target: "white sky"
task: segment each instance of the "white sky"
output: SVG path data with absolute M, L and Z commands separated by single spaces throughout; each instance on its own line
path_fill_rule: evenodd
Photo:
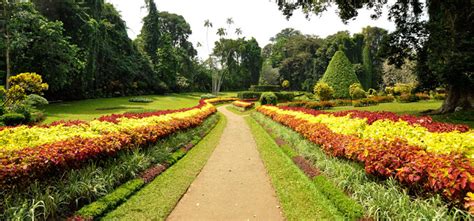
M 212 50 L 214 43 L 219 38 L 216 34 L 217 28 L 222 27 L 227 28 L 226 19 L 230 17 L 233 18 L 235 24 L 231 27 L 230 37 L 235 37 L 235 28 L 241 28 L 244 36 L 248 38 L 255 37 L 262 48 L 267 44 L 270 43 L 269 39 L 274 36 L 284 28 L 291 27 L 301 31 L 302 33 L 316 35 L 323 37 L 330 35 L 342 30 L 347 30 L 353 33 L 361 32 L 362 28 L 369 25 L 381 27 L 393 32 L 395 25 L 387 20 L 387 10 L 384 10 L 383 16 L 377 20 L 371 20 L 369 15 L 373 12 L 369 10 L 360 10 L 357 19 L 351 21 L 345 26 L 335 12 L 335 8 L 330 9 L 321 16 L 312 16 L 309 22 L 300 11 L 295 11 L 294 15 L 288 20 L 283 16 L 274 0 L 154 0 L 159 11 L 166 11 L 177 14 L 182 15 L 191 26 L 193 33 L 190 37 L 190 41 L 196 46 L 199 41 L 203 46 L 197 49 L 200 57 L 205 58 L 208 54 L 206 38 L 206 29 L 203 22 L 208 18 L 213 24 L 213 29 L 209 31 L 209 39 L 210 49 Z M 133 39 L 140 33 L 142 23 L 142 19 L 147 13 L 145 6 L 144 0 L 106 0 L 114 5 L 121 14 L 123 19 L 127 24 L 129 36 Z

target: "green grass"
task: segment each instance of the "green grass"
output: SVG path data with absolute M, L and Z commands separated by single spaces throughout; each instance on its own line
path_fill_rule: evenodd
M 226 109 L 234 113 L 235 114 L 243 116 L 244 115 L 248 115 L 254 112 L 255 110 L 255 108 L 250 109 L 245 111 L 241 111 L 231 105 L 229 105 Z
M 272 138 L 253 118 L 247 117 L 246 119 L 254 135 L 260 155 L 264 163 L 277 194 L 285 216 L 287 220 L 338 220 L 343 219 L 342 215 L 337 210 L 313 184 L 311 180 L 293 163 L 277 145 Z
M 170 213 L 199 173 L 216 147 L 226 125 L 226 121 L 225 117 L 221 115 L 221 119 L 215 128 L 197 145 L 192 149 L 178 162 L 133 196 L 127 201 L 116 209 L 105 216 L 103 220 L 164 220 Z
M 179 94 L 153 95 L 134 96 L 113 98 L 105 98 L 56 103 L 48 105 L 44 108 L 45 113 L 47 117 L 44 123 L 48 123 L 60 120 L 84 120 L 89 121 L 104 115 L 140 111 L 150 111 L 172 109 L 176 109 L 192 107 L 198 104 L 200 97 L 203 93 L 183 93 Z M 148 98 L 154 101 L 150 103 L 139 103 L 129 102 L 129 99 L 134 97 Z M 220 93 L 220 96 L 230 97 L 231 96 L 236 96 L 236 93 L 232 92 Z
M 396 102 L 390 103 L 382 103 L 374 106 L 364 107 L 358 107 L 348 106 L 336 107 L 327 111 L 333 112 L 335 111 L 352 110 L 376 111 L 388 111 L 400 114 L 412 114 L 419 115 L 420 112 L 425 111 L 429 109 L 437 109 L 441 107 L 442 101 L 419 101 L 421 102 L 405 103 L 400 103 Z

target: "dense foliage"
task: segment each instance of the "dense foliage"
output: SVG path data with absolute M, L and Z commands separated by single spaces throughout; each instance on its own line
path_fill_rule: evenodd
M 356 75 L 352 65 L 348 59 L 342 51 L 337 51 L 331 60 L 325 73 L 321 80 L 322 82 L 326 83 L 334 89 L 334 98 L 346 98 L 350 97 L 349 90 L 350 86 L 355 83 L 360 83 Z

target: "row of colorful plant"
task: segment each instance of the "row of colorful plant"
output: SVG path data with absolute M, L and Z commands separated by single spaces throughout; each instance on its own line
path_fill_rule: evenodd
M 47 173 L 54 174 L 68 168 L 77 168 L 89 160 L 115 155 L 118 151 L 126 149 L 134 149 L 155 143 L 161 138 L 180 130 L 200 125 L 206 118 L 216 112 L 216 108 L 211 103 L 216 101 L 207 101 L 201 100 L 198 106 L 178 110 L 152 112 L 148 113 L 126 114 L 105 116 L 87 123 L 58 124 L 47 127 L 19 127 L 4 129 L 0 134 L 0 185 L 6 186 L 39 177 Z
M 236 107 L 242 108 L 242 109 L 246 110 L 254 107 L 254 103 L 250 102 L 242 101 L 234 101 L 232 104 Z
M 346 158 L 363 163 L 367 173 L 381 177 L 392 177 L 415 190 L 421 189 L 425 192 L 439 193 L 454 203 L 464 203 L 468 204 L 473 200 L 466 195 L 474 190 L 474 177 L 473 154 L 474 135 L 473 131 L 430 132 L 427 128 L 414 123 L 410 124 L 402 119 L 396 121 L 390 120 L 390 115 L 377 114 L 369 121 L 361 116 L 368 113 L 358 114 L 341 113 L 329 114 L 324 112 L 304 109 L 267 106 L 262 106 L 256 109 L 276 121 L 293 129 L 314 143 L 319 144 L 326 153 L 333 156 Z M 411 118 L 406 118 L 409 122 Z

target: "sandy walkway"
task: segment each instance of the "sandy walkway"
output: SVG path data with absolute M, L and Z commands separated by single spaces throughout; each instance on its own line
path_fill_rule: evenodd
M 243 118 L 225 109 L 225 106 L 220 106 L 219 111 L 228 117 L 228 123 L 225 129 L 218 145 L 205 166 L 168 218 L 168 220 L 283 220 L 283 218 L 276 195 L 257 150 L 255 142 L 248 126 Z

